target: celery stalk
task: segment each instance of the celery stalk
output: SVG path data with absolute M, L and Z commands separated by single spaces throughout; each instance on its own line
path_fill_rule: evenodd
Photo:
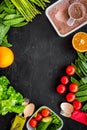
M 41 7 L 43 10 L 46 6 L 46 4 L 44 4 L 49 2 L 49 0 L 11 0 L 11 1 L 18 10 L 20 12 L 27 22 L 32 21 L 32 20 L 37 14 L 41 14 L 41 12 L 35 7 L 37 6 Z

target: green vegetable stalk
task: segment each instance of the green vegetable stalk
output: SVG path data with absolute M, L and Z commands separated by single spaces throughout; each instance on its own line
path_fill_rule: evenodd
M 35 7 L 37 6 L 42 7 L 40 8 L 45 9 L 46 5 L 45 3 L 47 3 L 45 2 L 49 3 L 49 0 L 11 0 L 11 1 L 19 11 L 26 20 L 28 22 L 33 20 L 31 19 L 34 19 L 37 14 L 41 14 L 41 12 Z

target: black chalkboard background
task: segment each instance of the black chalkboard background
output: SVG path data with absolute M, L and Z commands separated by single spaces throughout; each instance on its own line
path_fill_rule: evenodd
M 15 89 L 23 94 L 23 96 L 29 98 L 31 102 L 35 103 L 36 107 L 36 111 L 40 106 L 45 105 L 49 107 L 54 111 L 62 118 L 64 122 L 64 126 L 61 130 L 86 130 L 87 126 L 81 124 L 60 115 L 60 110 L 59 106 L 62 101 L 65 101 L 65 95 L 60 95 L 56 93 L 55 89 L 57 85 L 59 82 L 60 76 L 64 75 L 66 66 L 70 64 L 75 58 L 76 57 L 76 53 L 72 46 L 71 41 L 73 36 L 76 32 L 81 31 L 87 32 L 87 25 L 86 25 L 77 31 L 70 35 L 64 38 L 59 37 L 51 25 L 47 18 L 45 14 L 45 11 L 42 11 L 42 14 L 37 16 L 33 21 L 26 26 L 25 27 L 17 28 L 11 28 L 8 34 L 9 41 L 13 44 L 12 50 L 14 51 L 15 56 L 15 60 L 13 64 L 9 67 L 4 69 L 0 69 L 0 77 L 1 75 L 5 75 L 8 77 Z M 0 116 L 0 130 L 10 130 L 11 122 L 11 121 L 15 116 L 14 112 L 10 114 L 5 115 L 7 116 Z M 52 2 L 46 6 L 50 6 L 53 2 L 56 2 L 56 0 L 49 0 Z M 25 124 L 24 130 L 27 130 Z

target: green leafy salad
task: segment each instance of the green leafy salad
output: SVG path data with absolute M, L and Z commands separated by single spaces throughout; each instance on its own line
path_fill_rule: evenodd
M 23 112 L 23 111 L 25 107 L 23 104 L 24 100 L 23 95 L 18 92 L 16 92 L 14 88 L 12 87 L 14 86 L 10 86 L 10 83 L 6 76 L 1 76 L 0 79 L 0 114 L 2 115 L 6 115 L 9 111 L 11 113 L 12 112 L 19 113 Z

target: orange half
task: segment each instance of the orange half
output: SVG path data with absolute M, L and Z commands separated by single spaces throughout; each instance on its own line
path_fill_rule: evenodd
M 87 50 L 87 33 L 83 32 L 79 32 L 77 33 L 73 36 L 72 41 L 73 48 L 77 51 L 82 52 L 86 52 Z

